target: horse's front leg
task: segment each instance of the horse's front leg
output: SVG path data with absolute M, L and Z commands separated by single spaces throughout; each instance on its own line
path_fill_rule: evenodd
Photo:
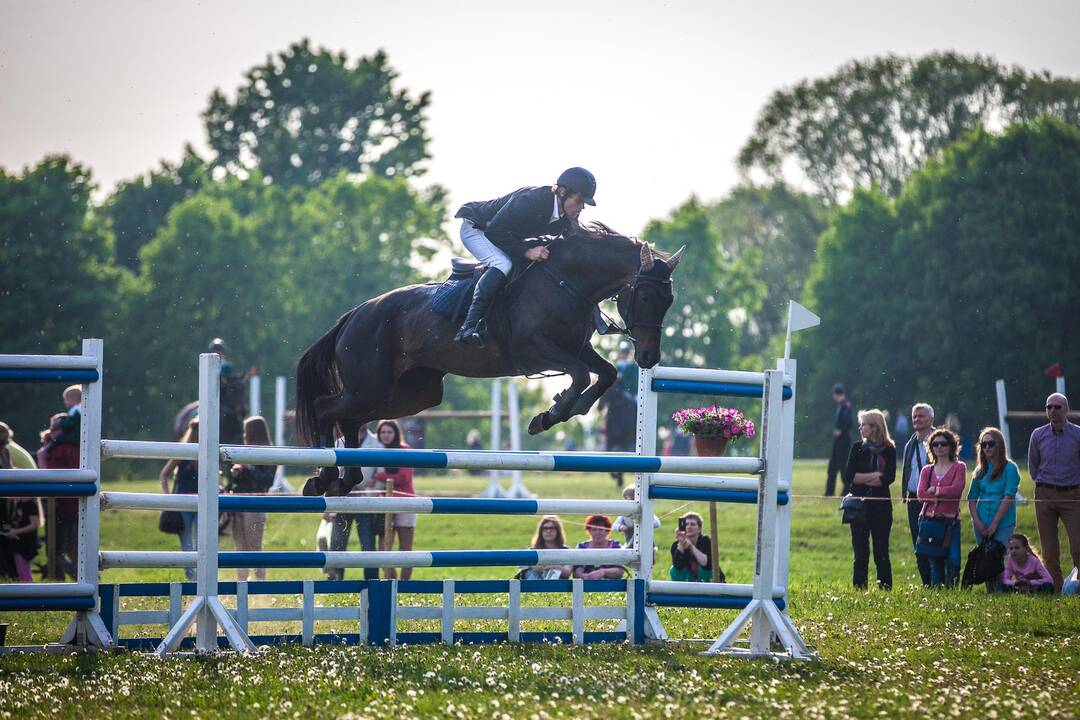
M 591 379 L 588 366 L 579 359 L 561 351 L 548 353 L 544 358 L 551 360 L 551 369 L 562 370 L 572 377 L 572 385 L 555 396 L 553 405 L 546 411 L 537 415 L 531 420 L 528 430 L 529 434 L 534 435 L 547 430 L 554 425 L 564 421 L 571 417 L 571 410 L 575 405 L 583 392 L 590 385 Z
M 581 360 L 588 366 L 589 370 L 597 375 L 597 380 L 579 396 L 570 411 L 570 416 L 583 415 L 587 413 L 601 396 L 613 385 L 618 376 L 618 369 L 595 351 L 591 345 L 586 345 L 580 356 Z

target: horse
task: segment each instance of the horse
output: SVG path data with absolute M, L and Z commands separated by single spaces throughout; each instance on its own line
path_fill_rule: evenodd
M 220 386 L 221 390 L 220 400 L 221 416 L 219 433 L 222 444 L 243 444 L 243 422 L 247 414 L 248 407 L 247 400 L 247 373 L 239 375 L 222 373 Z M 191 419 L 198 415 L 198 401 L 192 401 L 181 408 L 174 417 L 172 425 L 174 439 L 178 440 L 182 438 Z
M 532 264 L 512 279 L 486 319 L 496 339 L 479 348 L 452 342 L 459 325 L 454 320 L 431 312 L 431 301 L 439 284 L 414 285 L 396 289 L 365 302 L 346 313 L 301 355 L 296 370 L 297 431 L 302 442 L 311 446 L 331 446 L 335 427 L 340 431 L 348 448 L 358 447 L 361 427 L 375 419 L 409 416 L 441 403 L 445 374 L 480 378 L 529 375 L 557 370 L 570 376 L 572 384 L 554 397 L 551 407 L 532 418 L 527 431 L 534 435 L 586 412 L 617 378 L 617 369 L 590 346 L 599 301 L 614 297 L 635 351 L 635 362 L 647 369 L 659 362 L 663 319 L 673 300 L 671 277 L 685 248 L 670 256 L 598 223 L 589 223 L 549 241 L 549 260 Z M 359 468 L 351 468 L 343 481 L 334 467 L 325 467 L 304 486 L 305 495 L 343 495 L 360 479 Z M 598 379 L 590 385 L 592 372 Z

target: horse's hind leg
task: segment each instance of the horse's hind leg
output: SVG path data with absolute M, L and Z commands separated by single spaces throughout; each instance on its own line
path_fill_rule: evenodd
M 372 399 L 353 392 L 344 391 L 338 394 L 317 398 L 316 403 L 320 444 L 324 447 L 333 447 L 333 435 L 335 427 L 340 427 L 347 447 L 359 447 L 358 429 L 378 416 L 374 409 L 376 404 Z M 321 468 L 318 475 L 308 479 L 303 489 L 303 495 L 314 496 L 326 494 L 342 494 L 338 468 L 332 465 Z

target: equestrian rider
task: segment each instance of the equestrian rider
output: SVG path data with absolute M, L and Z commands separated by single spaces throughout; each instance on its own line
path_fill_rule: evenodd
M 470 345 L 483 346 L 483 320 L 494 298 L 506 283 L 514 261 L 521 257 L 529 261 L 542 261 L 548 258 L 548 249 L 534 240 L 541 236 L 558 236 L 574 226 L 584 205 L 595 205 L 596 180 L 592 173 L 582 167 L 572 167 L 563 172 L 553 186 L 525 187 L 494 200 L 466 203 L 454 216 L 463 220 L 460 233 L 463 244 L 487 268 L 477 283 L 465 321 L 453 340 Z

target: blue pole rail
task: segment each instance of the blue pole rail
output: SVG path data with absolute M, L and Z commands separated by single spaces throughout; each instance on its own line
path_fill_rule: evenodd
M 678 607 L 716 609 L 743 609 L 753 601 L 753 597 L 716 596 L 702 596 L 680 595 L 651 593 L 647 595 L 649 604 L 662 607 Z M 786 607 L 786 601 L 782 598 L 774 598 L 773 601 L 782 612 Z
M 696 488 L 654 486 L 649 489 L 649 497 L 655 499 L 732 503 L 741 503 L 756 504 L 758 499 L 758 492 L 747 490 L 719 490 Z M 786 505 L 789 501 L 789 495 L 785 492 L 777 492 L 777 505 Z
M 754 384 L 731 383 L 688 380 L 662 379 L 653 379 L 652 384 L 653 391 L 659 393 L 677 393 L 755 398 L 760 399 L 763 394 L 763 386 Z M 792 398 L 792 391 L 790 387 L 783 387 L 782 398 L 786 400 Z
M 100 379 L 97 370 L 63 369 L 15 368 L 0 368 L 0 382 L 49 383 L 59 383 L 82 384 L 96 382 Z
M 93 483 L 36 482 L 1 482 L 0 487 L 0 496 L 9 497 L 88 497 L 97 494 L 97 485 Z

